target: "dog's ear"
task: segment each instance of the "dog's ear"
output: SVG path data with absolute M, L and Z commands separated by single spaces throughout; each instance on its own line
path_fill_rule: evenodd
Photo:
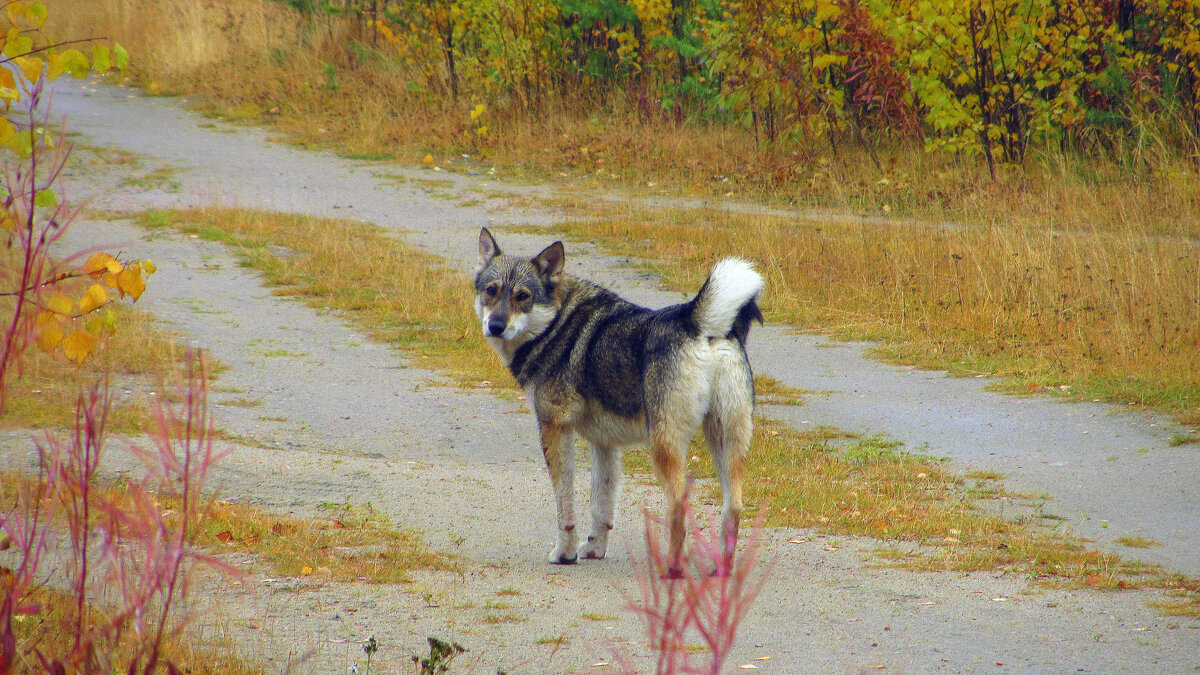
M 502 254 L 495 240 L 486 227 L 481 229 L 479 240 L 480 269 L 487 266 L 493 258 Z
M 557 283 L 561 276 L 565 261 L 565 250 L 561 241 L 556 241 L 545 249 L 534 258 L 532 262 L 541 276 L 545 278 L 551 283 Z

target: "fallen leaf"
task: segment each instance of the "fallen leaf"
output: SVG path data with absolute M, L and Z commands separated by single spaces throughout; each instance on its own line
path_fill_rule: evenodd
M 299 575 L 304 576 L 310 576 L 313 572 L 313 568 L 309 566 L 303 566 Z
M 233 544 L 235 540 L 234 536 L 232 535 L 231 531 L 226 530 L 219 533 L 214 536 L 217 540 L 227 544 Z

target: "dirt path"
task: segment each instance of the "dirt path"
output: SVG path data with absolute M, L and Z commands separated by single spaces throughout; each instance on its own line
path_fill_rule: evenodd
M 553 534 L 552 503 L 530 419 L 512 402 L 427 384 L 437 375 L 414 370 L 392 351 L 370 342 L 337 319 L 272 295 L 219 246 L 184 237 L 154 236 L 118 223 L 80 223 L 76 239 L 154 258 L 160 269 L 143 303 L 233 368 L 221 381 L 265 403 L 258 407 L 224 405 L 216 411 L 225 429 L 263 441 L 268 448 L 239 447 L 222 472 L 223 495 L 308 514 L 321 502 L 371 502 L 398 522 L 424 529 L 433 546 L 464 556 L 464 576 L 422 578 L 411 588 L 327 585 L 253 577 L 223 604 L 228 617 L 211 630 L 239 644 L 256 644 L 282 668 L 298 654 L 314 652 L 300 671 L 342 672 L 362 656 L 360 643 L 373 633 L 381 643 L 380 657 L 396 670 L 430 633 L 466 644 L 472 670 L 522 672 L 603 671 L 613 643 L 630 656 L 645 655 L 641 631 L 620 593 L 634 591 L 626 550 L 639 548 L 638 503 L 658 504 L 656 488 L 634 485 L 626 491 L 611 557 L 605 561 L 562 568 L 542 563 Z M 853 671 L 878 667 L 905 672 L 1192 671 L 1200 668 L 1200 621 L 1158 617 L 1144 605 L 1154 594 L 1046 591 L 998 574 L 918 574 L 867 567 L 859 551 L 874 542 L 772 531 L 773 574 L 739 637 L 735 660 L 775 673 Z M 983 390 L 984 383 L 888 366 L 861 359 L 861 347 L 756 328 L 750 344 L 755 367 L 790 385 L 833 392 L 779 413 L 797 426 L 824 424 L 889 435 L 930 453 L 1005 474 L 1009 489 L 1050 494 L 1047 511 L 1066 518 L 1073 531 L 1103 543 L 1129 534 L 1163 542 L 1143 557 L 1181 571 L 1200 574 L 1200 507 L 1196 449 L 1167 447 L 1175 426 L 1164 420 L 1114 411 L 1110 407 L 1002 397 Z M 70 195 L 95 194 L 92 206 L 103 209 L 222 205 L 357 218 L 389 228 L 465 270 L 473 265 L 477 227 L 495 223 L 553 223 L 553 214 L 514 211 L 487 195 L 498 188 L 485 177 L 451 176 L 301 152 L 268 142 L 265 133 L 210 122 L 184 112 L 179 100 L 145 98 L 124 89 L 73 85 L 59 92 L 54 108 L 88 144 L 138 153 L 142 165 L 88 166 L 71 177 Z M 651 305 L 677 300 L 615 261 L 568 246 L 571 268 Z M 553 234 L 542 237 L 503 235 L 511 250 L 534 250 Z M 152 180 L 132 181 L 164 166 L 175 171 Z M 545 642 L 562 635 L 570 641 L 561 649 Z M 433 188 L 419 178 L 450 181 Z

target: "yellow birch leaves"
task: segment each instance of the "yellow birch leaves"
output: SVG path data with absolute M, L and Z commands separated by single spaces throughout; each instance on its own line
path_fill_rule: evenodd
M 95 350 L 98 343 L 117 330 L 116 316 L 107 306 L 117 297 L 128 297 L 137 302 L 146 287 L 145 278 L 157 270 L 151 260 L 125 263 L 107 253 L 99 252 L 92 255 L 82 267 L 79 277 L 93 281 L 76 300 L 61 290 L 45 300 L 34 320 L 37 347 L 48 353 L 60 352 L 69 360 L 82 364 Z

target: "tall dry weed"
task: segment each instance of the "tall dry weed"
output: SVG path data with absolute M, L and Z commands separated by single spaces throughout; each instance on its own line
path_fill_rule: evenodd
M 107 0 L 103 2 L 72 3 L 68 11 L 56 11 L 50 15 L 46 29 L 53 36 L 70 36 L 74 39 L 105 38 L 117 41 L 126 47 L 133 56 L 131 66 L 136 74 L 159 80 L 168 80 L 188 75 L 215 80 L 228 80 L 229 74 L 215 67 L 235 54 L 244 59 L 246 55 L 263 54 L 293 41 L 298 24 L 294 14 L 281 3 L 272 3 L 255 0 Z

